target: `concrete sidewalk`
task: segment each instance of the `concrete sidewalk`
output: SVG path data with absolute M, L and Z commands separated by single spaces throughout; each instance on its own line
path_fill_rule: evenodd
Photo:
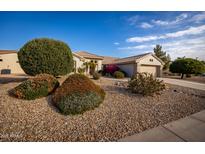
M 188 142 L 186 141 L 193 142 L 204 142 L 205 140 L 205 110 L 202 111 L 197 113 L 189 116 L 170 123 L 151 129 L 135 135 L 129 136 L 119 140 L 119 142 Z
M 173 85 L 177 85 L 190 88 L 201 90 L 205 90 L 205 84 L 201 83 L 194 82 L 181 80 L 180 79 L 176 79 L 164 78 L 159 78 L 157 79 L 162 80 L 166 83 L 173 84 Z

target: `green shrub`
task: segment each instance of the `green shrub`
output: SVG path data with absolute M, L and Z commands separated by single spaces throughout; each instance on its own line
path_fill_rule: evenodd
M 101 76 L 102 75 L 97 72 L 94 72 L 93 75 L 93 79 L 96 80 L 100 79 Z
M 113 76 L 116 78 L 124 78 L 125 76 L 123 72 L 119 71 L 115 71 Z
M 89 78 L 84 75 L 80 74 L 73 74 L 68 77 L 63 83 L 55 92 L 52 97 L 52 101 L 53 103 L 61 112 L 62 113 L 66 115 L 71 114 L 79 114 L 99 106 L 103 101 L 105 96 L 105 94 L 104 90 L 99 87 L 100 86 L 94 84 Z
M 158 93 L 163 90 L 165 89 L 165 84 L 161 81 L 157 79 L 154 78 L 152 74 L 146 73 L 138 73 L 134 75 L 131 79 L 128 84 L 128 88 L 134 93 L 136 93 L 144 95 L 152 95 L 156 93 Z
M 204 61 L 200 61 L 196 59 L 188 58 L 177 58 L 176 60 L 172 62 L 169 68 L 169 70 L 173 73 L 181 73 L 181 79 L 183 79 L 184 75 L 185 74 L 190 74 L 190 76 L 188 75 L 188 77 L 192 77 L 191 76 L 191 74 L 200 74 L 204 72 L 205 70 L 205 66 L 203 62 Z
M 22 68 L 25 72 L 25 73 L 33 76 L 38 74 L 45 73 L 50 74 L 55 76 L 68 74 L 69 73 L 73 70 L 73 58 L 72 53 L 68 45 L 63 42 L 51 39 L 43 38 L 39 39 L 35 39 L 28 42 L 19 50 L 18 55 L 19 62 Z
M 85 68 L 83 68 L 79 67 L 78 69 L 78 73 L 83 74 L 85 73 Z
M 37 98 L 44 97 L 55 91 L 55 90 L 59 85 L 59 83 L 57 79 L 51 75 L 47 74 L 41 74 L 39 75 L 38 75 L 33 78 L 27 80 L 23 82 L 12 90 L 11 89 L 11 94 L 18 98 L 26 99 L 28 100 L 32 100 Z

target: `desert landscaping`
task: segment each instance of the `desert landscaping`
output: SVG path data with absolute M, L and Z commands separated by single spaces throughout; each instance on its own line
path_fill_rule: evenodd
M 20 64 L 12 66 L 14 71 L 18 65 L 18 69 L 24 74 L 11 74 L 12 69 L 2 69 L 0 79 L 0 140 L 3 141 L 118 141 L 123 138 L 174 121 L 205 109 L 205 90 L 190 87 L 168 84 L 156 77 L 162 76 L 162 70 L 164 66 L 169 66 L 170 61 L 163 62 L 156 54 L 148 53 L 120 59 L 115 59 L 112 64 L 106 64 L 102 65 L 104 57 L 95 55 L 87 52 L 81 52 L 73 53 L 67 44 L 61 41 L 47 38 L 40 38 L 29 41 L 17 52 L 13 51 L 11 56 Z M 195 59 L 187 58 L 177 58 L 170 66 L 172 72 L 180 74 L 182 79 L 185 75 L 203 73 L 204 69 L 204 63 Z M 9 51 L 3 51 L 3 57 L 9 58 Z M 156 47 L 156 53 L 161 53 L 161 48 L 158 44 Z M 130 66 L 134 69 L 130 72 Z
M 1 141 L 116 141 L 124 137 L 173 121 L 205 109 L 205 92 L 188 88 L 184 88 L 179 86 L 167 85 L 165 90 L 161 92 L 161 95 L 149 96 L 144 97 L 141 95 L 131 93 L 126 89 L 127 83 L 126 81 L 120 81 L 112 80 L 103 77 L 99 80 L 94 80 L 94 82 L 102 87 L 106 93 L 105 99 L 101 105 L 93 110 L 90 110 L 78 115 L 64 115 L 59 112 L 58 109 L 52 106 L 50 96 L 34 100 L 27 100 L 19 99 L 9 96 L 8 91 L 18 85 L 19 85 L 19 82 L 11 82 L 4 84 L 0 83 L 0 107 L 1 111 L 0 116 L 0 123 Z M 65 79 L 62 77 L 60 82 Z

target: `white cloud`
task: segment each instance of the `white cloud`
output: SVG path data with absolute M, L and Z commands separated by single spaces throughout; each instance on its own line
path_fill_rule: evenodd
M 142 23 L 141 23 L 140 27 L 143 28 L 147 29 L 148 28 L 152 28 L 154 26 L 148 23 L 144 22 Z
M 176 17 L 176 20 L 172 22 L 174 24 L 179 22 L 187 18 L 188 18 L 188 14 L 184 13 L 180 14 L 180 15 Z
M 173 59 L 174 59 L 178 57 L 182 57 L 184 56 L 194 58 L 199 57 L 197 58 L 205 60 L 205 37 L 201 37 L 197 38 L 189 39 L 178 40 L 180 41 L 175 41 L 163 44 L 162 45 L 165 50 L 170 54 Z
M 188 17 L 188 14 L 184 13 L 181 14 L 175 18 L 176 19 L 171 21 L 167 20 L 152 20 L 151 22 L 157 25 L 163 26 L 172 25 L 176 24 L 182 21 Z
M 182 57 L 184 56 L 194 58 L 198 57 L 200 59 L 205 60 L 205 36 L 201 36 L 203 37 L 188 38 L 184 38 L 180 40 L 179 39 L 172 41 L 170 41 L 165 43 L 161 43 L 157 42 L 161 45 L 162 45 L 163 50 L 167 52 L 171 56 L 172 60 L 176 59 L 178 57 Z M 131 54 L 133 54 L 137 52 L 145 53 L 148 52 L 153 52 L 153 48 L 157 45 L 155 44 L 142 44 L 137 46 L 132 46 L 117 48 L 119 49 L 127 52 Z
M 135 25 L 139 18 L 139 16 L 137 15 L 130 17 L 127 19 L 130 24 L 131 25 Z
M 148 47 L 147 45 L 137 45 L 139 46 L 135 46 L 125 47 L 121 47 L 117 49 L 124 50 L 133 50 L 140 49 L 144 49 Z
M 158 20 L 154 20 L 153 18 L 152 23 L 153 23 L 157 25 L 162 25 L 160 26 L 168 25 L 170 23 L 168 21 Z
M 114 42 L 114 45 L 119 45 L 121 43 L 117 42 Z
M 142 42 L 155 40 L 159 39 L 158 36 L 144 36 L 142 37 L 135 37 L 129 38 L 125 41 L 130 42 Z
M 139 42 L 152 41 L 161 39 L 174 38 L 185 36 L 192 35 L 196 35 L 201 34 L 205 32 L 205 25 L 200 25 L 202 26 L 195 27 L 191 27 L 185 30 L 177 31 L 178 32 L 167 33 L 167 34 L 152 36 L 154 35 L 148 36 L 136 37 L 132 37 L 125 40 L 128 42 Z
M 205 20 L 205 12 L 204 12 L 197 14 L 193 16 L 190 20 L 191 21 L 198 23 L 199 23 L 204 20 Z

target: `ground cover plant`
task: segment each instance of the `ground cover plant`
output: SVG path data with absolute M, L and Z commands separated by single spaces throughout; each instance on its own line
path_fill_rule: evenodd
M 13 89 L 11 91 L 11 95 L 15 96 L 15 97 L 23 99 L 32 100 L 37 98 L 44 97 L 55 91 L 55 90 L 59 85 L 59 83 L 57 79 L 51 75 L 47 74 L 40 74 L 36 76 L 35 77 L 22 82 L 22 83 Z

